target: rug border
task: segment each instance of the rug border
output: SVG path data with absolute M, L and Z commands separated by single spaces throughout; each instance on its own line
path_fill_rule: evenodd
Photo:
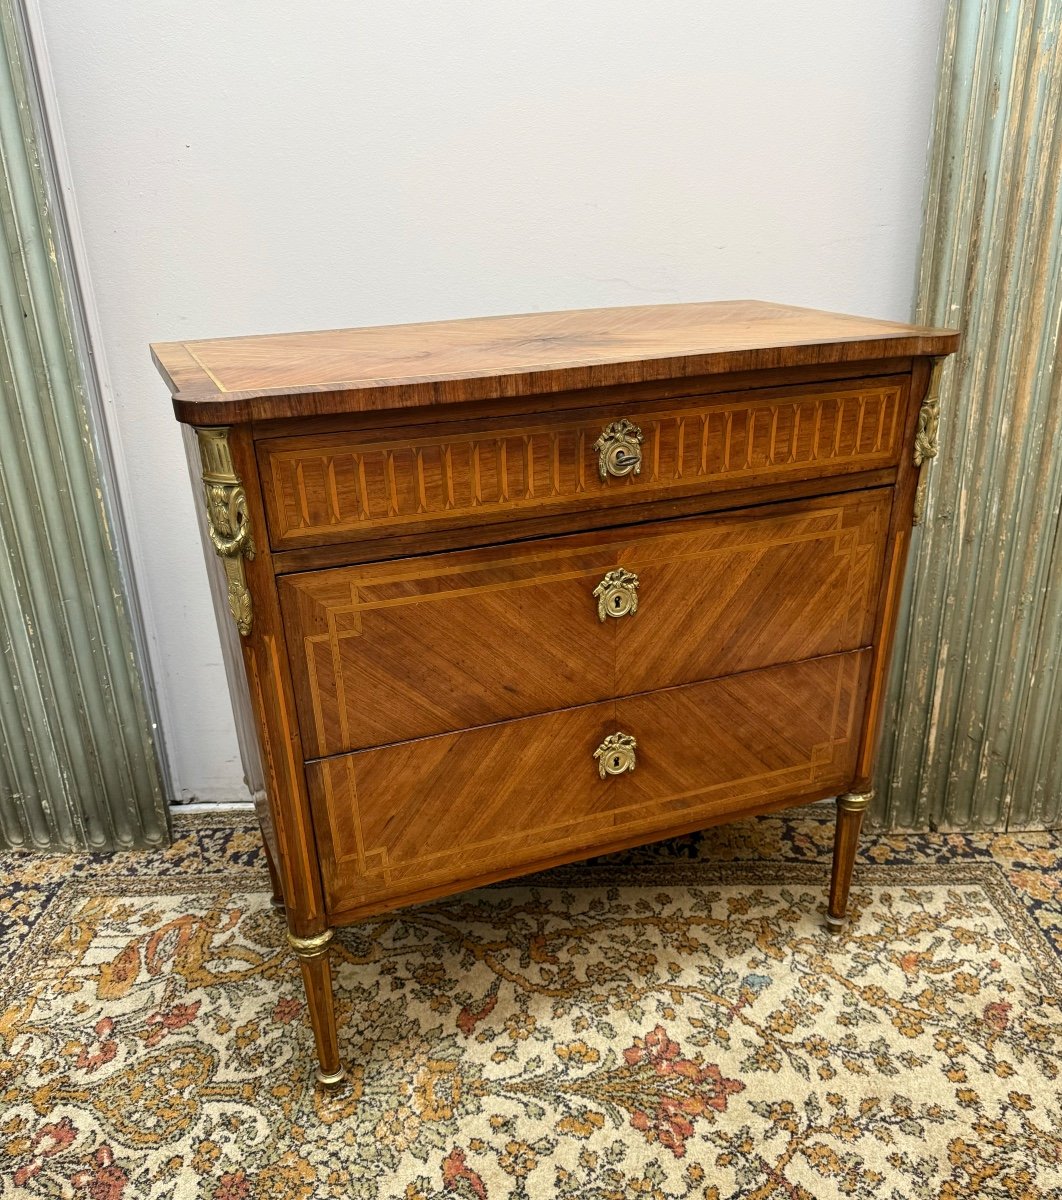
M 0 960 L 5 978 L 0 983 L 0 1006 L 11 1006 L 30 975 L 22 969 L 23 960 L 37 961 L 46 957 L 62 927 L 70 922 L 77 904 L 92 896 L 176 896 L 216 893 L 220 886 L 252 894 L 269 895 L 268 881 L 253 867 L 197 873 L 194 878 L 130 875 L 116 871 L 94 876 L 75 876 L 59 882 L 46 910 L 11 954 Z M 470 890 L 493 891 L 515 888 L 565 890 L 624 886 L 636 888 L 733 886 L 748 883 L 760 886 L 823 885 L 823 862 L 762 861 L 734 862 L 703 861 L 629 865 L 578 865 L 561 867 Z M 1001 864 L 993 861 L 969 862 L 861 865 L 854 885 L 857 893 L 860 887 L 936 887 L 952 885 L 981 887 L 1032 966 L 1050 977 L 1057 994 L 1062 994 L 1062 962 L 1047 934 L 1024 905 Z M 402 908 L 358 923 L 363 926 L 402 918 Z M 449 897 L 414 907 L 430 910 L 448 902 Z M 806 915 L 812 919 L 823 911 L 820 903 Z M 829 938 L 822 925 L 825 945 L 844 945 Z M 283 918 L 277 915 L 278 930 L 284 929 Z

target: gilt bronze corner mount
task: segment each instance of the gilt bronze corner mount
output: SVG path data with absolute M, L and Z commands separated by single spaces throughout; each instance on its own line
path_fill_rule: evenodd
M 241 636 L 250 635 L 253 622 L 252 601 L 246 582 L 243 559 L 254 559 L 255 550 L 243 484 L 235 470 L 228 441 L 228 427 L 201 427 L 196 429 L 200 452 L 210 541 L 223 563 L 227 579 L 229 606 Z
M 933 361 L 932 369 L 926 392 L 920 407 L 913 451 L 913 464 L 920 470 L 914 506 L 913 524 L 918 525 L 923 520 L 928 479 L 925 465 L 939 454 L 939 437 L 938 433 L 939 417 L 940 382 L 945 359 L 937 356 Z

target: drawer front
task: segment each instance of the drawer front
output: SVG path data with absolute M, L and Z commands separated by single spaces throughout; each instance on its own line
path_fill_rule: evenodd
M 437 890 L 459 891 L 463 881 L 586 856 L 631 841 L 653 839 L 775 801 L 800 800 L 843 789 L 853 777 L 871 653 L 856 651 L 458 733 L 414 741 L 310 763 L 307 769 L 328 907 L 332 916 L 354 915 L 359 908 Z M 602 775 L 594 751 L 616 732 L 634 738 L 634 771 Z
M 258 450 L 271 544 L 279 550 L 398 533 L 412 533 L 590 508 L 888 467 L 897 464 L 903 434 L 907 376 L 687 400 L 667 408 L 622 406 L 609 410 L 435 425 L 427 428 L 319 434 L 260 440 Z M 641 443 L 597 445 L 608 426 L 626 419 L 640 431 Z M 621 471 L 640 453 L 639 467 L 617 477 L 601 467 L 602 452 Z
M 483 550 L 422 557 L 284 577 L 279 582 L 305 748 L 310 758 L 436 734 L 860 647 L 871 640 L 892 492 L 880 490 Z M 622 610 L 633 593 L 637 607 L 614 618 L 607 614 L 614 603 Z M 619 570 L 625 583 L 610 590 L 604 581 Z

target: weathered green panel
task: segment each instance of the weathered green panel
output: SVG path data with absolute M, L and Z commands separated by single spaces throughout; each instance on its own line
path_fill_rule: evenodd
M 1062 310 L 1062 0 L 1028 3 L 952 0 L 946 18 L 942 69 L 926 199 L 926 217 L 917 318 L 962 328 L 963 346 L 942 379 L 941 454 L 931 467 L 926 523 L 916 536 L 904 629 L 895 658 L 889 710 L 897 720 L 883 732 L 878 819 L 888 825 L 1002 829 L 1059 824 L 1062 805 L 1062 687 L 1058 678 L 1062 641 L 1062 402 L 1056 357 Z
M 75 847 L 98 849 L 165 844 L 168 822 L 129 619 L 124 601 L 73 330 L 57 260 L 57 239 L 36 146 L 32 74 L 28 74 L 18 4 L 4 0 L 0 4 L 0 232 L 5 252 L 0 258 L 0 846 L 32 849 Z

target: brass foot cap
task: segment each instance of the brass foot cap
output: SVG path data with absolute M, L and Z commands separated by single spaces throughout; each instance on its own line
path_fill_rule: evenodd
M 337 1089 L 343 1085 L 346 1080 L 346 1072 L 344 1067 L 340 1066 L 334 1073 L 325 1073 L 319 1067 L 315 1073 L 316 1083 L 323 1089 L 331 1091 Z
M 825 916 L 825 925 L 828 932 L 834 935 L 839 935 L 845 928 L 847 921 L 844 917 L 835 917 L 828 913 Z

